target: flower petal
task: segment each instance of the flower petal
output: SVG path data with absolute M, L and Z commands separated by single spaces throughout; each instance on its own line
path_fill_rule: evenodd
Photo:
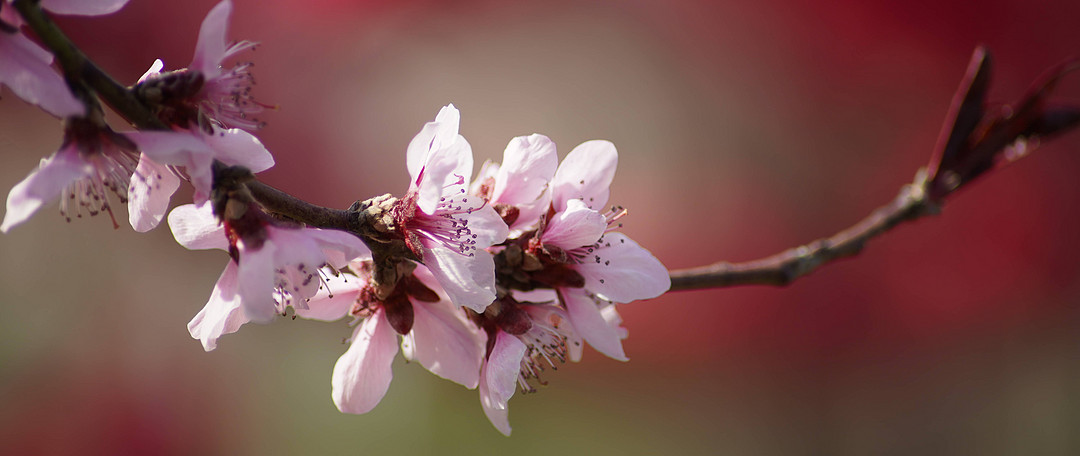
M 18 97 L 31 104 L 35 105 L 60 118 L 82 115 L 86 112 L 83 104 L 74 97 L 61 76 L 51 67 L 52 55 L 47 51 L 19 33 L 10 33 L 2 32 L 0 36 L 0 83 L 9 87 Z
M 473 161 L 471 146 L 462 136 L 456 134 L 456 141 L 431 151 L 422 172 L 423 175 L 417 183 L 418 198 L 417 205 L 424 213 L 434 215 L 439 202 L 445 197 L 455 197 L 466 193 L 468 184 L 471 178 Z
M 214 150 L 214 157 L 229 165 L 244 166 L 254 173 L 262 172 L 272 167 L 275 163 L 271 154 L 255 136 L 241 129 L 240 128 L 215 130 L 214 134 L 204 136 L 205 142 Z
M 441 109 L 433 122 L 426 123 L 422 129 L 410 142 L 407 149 L 407 166 L 411 179 L 411 186 L 417 183 L 432 151 L 439 150 L 455 142 L 458 135 L 460 119 L 460 114 L 453 104 L 449 104 Z
M 614 359 L 622 361 L 628 361 L 622 348 L 619 328 L 613 326 L 603 315 L 597 301 L 584 289 L 570 288 L 562 288 L 559 292 L 563 302 L 567 309 L 568 317 L 577 333 L 596 350 Z
M 162 59 L 156 59 L 152 64 L 150 68 L 138 79 L 138 83 L 144 82 L 149 77 L 156 75 L 160 73 L 164 66 Z
M 574 268 L 584 276 L 587 288 L 607 299 L 617 302 L 630 302 L 634 300 L 654 298 L 666 292 L 670 287 L 670 278 L 667 269 L 648 251 L 623 234 L 614 232 L 604 235 L 594 253 L 593 261 L 587 260 Z
M 63 149 L 48 159 L 43 159 L 38 168 L 12 188 L 8 196 L 5 215 L 3 221 L 0 225 L 0 232 L 6 233 L 13 227 L 27 220 L 46 203 L 54 200 L 61 196 L 67 186 L 79 179 L 89 175 L 92 171 L 91 165 L 80 159 L 76 152 Z
M 184 247 L 193 250 L 216 249 L 228 250 L 228 242 L 224 228 L 213 214 L 212 207 L 208 202 L 198 206 L 191 204 L 182 205 L 173 209 L 168 218 L 168 223 L 177 242 Z
M 495 299 L 494 285 L 495 281 L 494 264 L 492 255 L 484 250 L 477 249 L 472 256 L 466 256 L 441 246 L 431 248 L 424 248 L 424 263 L 441 285 L 452 302 L 457 305 L 469 308 L 480 313 Z
M 273 296 L 276 263 L 274 261 L 278 249 L 274 242 L 266 241 L 259 249 L 245 249 L 241 243 L 240 247 L 239 292 L 245 316 L 251 321 L 259 323 L 266 323 L 272 320 L 277 314 L 277 308 Z
M 564 250 L 571 250 L 586 246 L 590 246 L 596 243 L 604 233 L 608 226 L 606 219 L 602 214 L 587 207 L 581 200 L 572 199 L 568 201 L 565 209 L 556 213 L 551 219 L 541 236 L 541 240 L 543 244 L 557 247 Z
M 414 319 L 411 335 L 412 356 L 416 359 L 427 369 L 436 375 L 458 383 L 470 389 L 477 387 L 479 379 L 479 371 L 485 348 L 483 337 L 475 326 L 467 321 L 461 308 L 446 301 L 427 303 L 413 301 Z
M 558 160 L 555 143 L 544 135 L 534 134 L 529 136 L 522 136 L 512 139 L 504 151 L 503 162 L 497 173 L 491 202 L 513 205 L 519 209 L 519 214 L 512 227 L 516 229 L 534 224 L 542 213 L 547 211 L 550 201 L 550 193 L 546 190 L 556 171 L 558 164 Z
M 392 380 L 391 364 L 397 351 L 397 336 L 387 320 L 384 310 L 380 309 L 358 326 L 353 335 L 350 347 L 339 359 L 335 365 L 332 378 L 332 397 L 339 410 L 346 413 L 362 414 L 372 410 L 384 396 Z
M 211 9 L 202 23 L 200 29 L 195 53 L 189 68 L 202 72 L 207 81 L 220 75 L 220 64 L 226 53 L 226 36 L 228 21 L 232 8 L 231 0 L 224 0 Z
M 301 318 L 325 321 L 335 321 L 347 315 L 358 298 L 361 288 L 366 285 L 366 281 L 358 277 L 347 274 L 338 274 L 336 275 L 328 275 L 325 279 L 326 283 L 314 296 L 302 304 L 294 303 L 293 305 L 295 314 Z
M 603 210 L 608 200 L 610 184 L 614 176 L 617 164 L 617 151 L 611 142 L 603 140 L 592 140 L 581 144 L 572 150 L 563 160 L 559 166 L 552 181 L 552 203 L 555 210 L 560 211 L 565 209 L 567 201 L 571 199 L 581 199 L 592 209 Z
M 41 0 L 41 6 L 52 13 L 64 15 L 77 15 L 92 16 L 109 14 L 117 11 L 122 8 L 126 4 L 128 0 Z
M 143 154 L 133 175 L 128 193 L 129 199 L 128 208 L 130 225 L 138 232 L 146 232 L 156 227 L 164 217 L 168 209 L 169 202 L 172 195 L 180 187 L 180 178 L 166 166 L 158 164 Z
M 326 258 L 326 262 L 335 268 L 341 268 L 354 259 L 371 257 L 370 250 L 359 237 L 347 232 L 336 230 L 327 230 L 310 228 L 306 230 L 308 236 L 312 237 L 321 247 Z
M 205 351 L 215 350 L 217 339 L 223 335 L 235 332 L 247 321 L 240 306 L 240 299 L 237 292 L 238 282 L 238 268 L 236 263 L 231 259 L 215 285 L 210 298 L 204 307 L 188 324 L 188 330 L 193 338 L 201 341 Z
M 508 401 L 516 391 L 521 362 L 527 350 L 527 346 L 516 337 L 498 330 L 493 349 L 482 369 L 479 390 L 481 403 L 485 414 L 494 426 L 502 433 L 508 437 L 511 433 L 511 429 L 508 419 Z

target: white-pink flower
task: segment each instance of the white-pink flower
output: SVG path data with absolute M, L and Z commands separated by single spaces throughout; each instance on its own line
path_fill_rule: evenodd
M 473 162 L 471 148 L 465 138 L 458 134 L 460 114 L 452 104 L 440 110 L 434 122 L 429 122 L 409 144 L 407 152 L 407 166 L 411 177 L 410 190 L 393 208 L 393 216 L 408 246 L 430 270 L 455 304 L 480 312 L 495 299 L 495 276 L 492 255 L 483 249 L 506 240 L 508 229 L 499 214 L 481 198 L 466 193 L 471 178 Z
M 533 253 L 544 254 L 571 269 L 581 277 L 581 283 L 553 283 L 576 331 L 597 350 L 614 359 L 626 360 L 621 341 L 624 335 L 611 316 L 604 315 L 613 304 L 657 297 L 670 289 L 670 279 L 666 268 L 649 252 L 623 234 L 611 231 L 610 225 L 626 212 L 617 207 L 603 214 L 595 210 L 606 205 L 617 162 L 617 153 L 614 145 L 606 141 L 588 141 L 575 148 L 561 163 L 551 182 L 553 215 L 532 245 Z
M 168 131 L 140 131 L 127 133 L 126 136 L 136 143 L 143 152 L 130 187 L 129 222 L 136 231 L 144 232 L 154 228 L 159 224 L 168 208 L 169 200 L 180 184 L 180 178 L 173 169 L 180 168 L 194 188 L 193 198 L 196 205 L 206 201 L 212 188 L 212 164 L 216 160 L 230 166 L 243 166 L 254 173 L 263 171 L 275 165 L 273 157 L 256 137 L 241 129 L 214 129 L 213 133 L 207 134 L 203 129 Z
M 60 149 L 47 159 L 42 159 L 38 168 L 12 188 L 8 196 L 6 210 L 0 231 L 5 233 L 13 227 L 27 220 L 44 205 L 61 197 L 61 213 L 69 222 L 72 216 L 81 218 L 84 211 L 92 216 L 106 211 L 113 220 L 114 226 L 118 228 L 107 193 L 115 194 L 121 203 L 127 202 L 129 180 L 136 166 L 138 155 L 135 144 L 125 136 L 81 118 L 71 118 L 66 122 L 64 139 Z
M 157 59 L 140 80 L 140 93 L 157 106 L 159 117 L 167 123 L 186 128 L 193 124 L 205 129 L 212 125 L 243 129 L 253 131 L 263 126 L 263 122 L 253 117 L 271 107 L 256 101 L 252 95 L 253 77 L 250 71 L 251 63 L 240 63 L 227 70 L 221 65 L 227 60 L 244 51 L 255 47 L 256 43 L 245 41 L 230 43 L 226 39 L 228 22 L 232 9 L 231 0 L 223 0 L 208 13 L 201 26 L 193 59 L 186 69 L 162 74 L 163 62 Z M 153 86 L 152 90 L 144 87 Z
M 548 137 L 538 134 L 513 138 L 505 149 L 501 165 L 488 161 L 484 163 L 478 176 L 471 189 L 471 193 L 482 196 L 489 202 L 508 224 L 512 236 L 532 228 L 547 211 L 550 205 L 551 198 L 549 183 L 557 169 L 558 159 L 555 144 Z
M 218 337 L 235 331 L 248 321 L 265 322 L 284 312 L 286 307 L 303 301 L 315 295 L 324 279 L 318 271 L 324 264 L 338 269 L 354 258 L 370 255 L 370 251 L 357 236 L 342 231 L 282 226 L 265 214 L 253 202 L 246 210 L 241 219 L 219 222 L 212 212 L 211 203 L 179 206 L 169 214 L 169 224 L 178 243 L 189 249 L 223 249 L 230 253 L 231 259 L 215 286 L 209 301 L 188 325 L 192 337 L 201 341 L 207 351 L 215 349 Z
M 477 388 L 483 348 L 483 337 L 475 326 L 466 319 L 464 312 L 445 297 L 438 282 L 424 266 L 417 266 L 413 273 L 400 279 L 394 291 L 384 300 L 376 299 L 370 281 L 371 262 L 354 262 L 350 268 L 356 275 L 344 273 L 328 277 L 326 287 L 304 305 L 294 305 L 296 315 L 321 320 L 335 320 L 350 314 L 360 319 L 350 341 L 350 346 L 335 364 L 332 380 L 332 397 L 339 410 L 348 413 L 365 413 L 374 408 L 385 394 L 392 379 L 391 364 L 398 351 L 398 335 L 405 359 L 417 361 L 432 373 L 470 388 Z

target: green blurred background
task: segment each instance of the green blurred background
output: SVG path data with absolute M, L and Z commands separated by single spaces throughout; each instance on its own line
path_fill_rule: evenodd
M 623 306 L 630 363 L 615 362 L 587 349 L 584 360 L 548 375 L 549 386 L 511 400 L 512 438 L 502 437 L 484 418 L 476 393 L 432 376 L 415 364 L 398 363 L 390 391 L 376 410 L 363 416 L 340 415 L 329 398 L 331 369 L 349 333 L 348 324 L 282 320 L 266 326 L 248 325 L 206 354 L 184 325 L 201 308 L 228 257 L 223 252 L 186 252 L 163 227 L 141 236 L 102 217 L 65 224 L 51 206 L 0 240 L 0 454 L 1080 454 L 1080 210 L 1080 135 L 1072 133 L 955 196 L 942 215 L 897 228 L 854 259 L 829 266 L 785 289 L 758 287 L 675 293 Z M 624 230 L 671 268 L 758 258 L 838 231 L 887 201 L 927 162 L 953 93 L 976 44 L 987 44 L 998 59 L 991 99 L 1014 101 L 1044 69 L 1080 52 L 1080 3 L 1071 0 L 934 2 L 654 1 L 588 2 L 236 0 L 230 37 L 264 43 L 254 54 L 258 100 L 280 106 L 259 135 L 278 160 L 263 180 L 314 203 L 345 208 L 354 200 L 408 189 L 403 150 L 413 135 L 447 102 L 457 105 L 477 162 L 499 158 L 510 137 L 540 132 L 557 142 L 561 157 L 584 139 L 613 140 L 621 153 L 611 201 L 631 209 Z M 173 69 L 189 63 L 201 19 L 215 2 L 135 1 L 110 18 L 61 18 L 66 30 L 105 69 L 130 84 L 158 57 Z M 0 189 L 9 189 L 59 145 L 59 123 L 3 90 L 0 105 Z M 1080 77 L 1073 76 L 1061 88 L 1061 99 L 1080 101 Z

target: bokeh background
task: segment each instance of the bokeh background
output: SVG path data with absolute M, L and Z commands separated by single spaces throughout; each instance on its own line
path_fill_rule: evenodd
M 188 252 L 173 242 L 167 227 L 142 236 L 100 217 L 68 224 L 48 209 L 0 239 L 0 454 L 1075 454 L 1080 452 L 1080 134 L 1073 132 L 955 196 L 941 215 L 899 228 L 870 244 L 862 255 L 824 268 L 786 288 L 753 287 L 676 293 L 623 306 L 630 363 L 615 362 L 587 349 L 584 360 L 548 375 L 549 386 L 511 400 L 512 437 L 504 438 L 486 422 L 476 394 L 399 360 L 391 390 L 374 412 L 360 416 L 339 414 L 330 399 L 330 374 L 349 326 L 296 320 L 246 326 L 206 354 L 184 326 L 203 305 L 227 258 L 223 252 Z M 987 44 L 997 57 L 991 99 L 1014 101 L 1044 69 L 1080 52 L 1080 3 L 1071 0 L 903 2 L 689 1 L 549 2 L 337 0 L 278 1 L 236 0 L 230 36 L 264 44 L 241 58 L 254 60 L 259 100 L 280 106 L 259 136 L 278 159 L 263 180 L 312 202 L 344 208 L 357 199 L 407 190 L 404 146 L 443 105 L 452 102 L 462 111 L 462 133 L 471 141 L 477 162 L 499 158 L 510 137 L 540 132 L 553 138 L 562 156 L 584 139 L 612 139 L 621 153 L 611 201 L 630 208 L 625 231 L 671 268 L 754 259 L 836 232 L 887 201 L 927 162 L 954 90 L 977 43 Z M 105 69 L 130 84 L 158 57 L 173 69 L 189 63 L 200 22 L 214 1 L 133 1 L 113 17 L 60 19 L 66 30 Z M 59 123 L 4 91 L 0 107 L 0 189 L 9 189 L 59 144 Z M 1080 101 L 1080 74 L 1061 86 L 1061 100 Z

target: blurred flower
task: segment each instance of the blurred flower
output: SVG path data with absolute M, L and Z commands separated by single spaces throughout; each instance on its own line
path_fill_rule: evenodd
M 27 220 L 47 202 L 62 196 L 60 213 L 70 221 L 72 216 L 81 217 L 84 210 L 93 216 L 103 211 L 109 213 L 115 227 L 118 227 L 107 196 L 108 191 L 115 194 L 123 204 L 127 201 L 129 180 L 136 166 L 138 155 L 135 144 L 128 138 L 90 120 L 72 117 L 65 124 L 64 140 L 59 150 L 47 159 L 42 159 L 39 168 L 13 187 L 8 196 L 6 212 L 0 230 L 5 233 L 13 227 Z
M 466 191 L 472 172 L 472 148 L 458 132 L 460 116 L 454 105 L 448 105 L 439 112 L 434 122 L 428 122 L 407 148 L 407 166 L 412 180 L 407 195 L 397 202 L 392 211 L 396 224 L 401 230 L 407 246 L 431 271 L 454 303 L 480 312 L 495 299 L 495 277 L 492 256 L 483 249 L 506 240 L 508 229 L 499 214 L 480 197 L 471 197 Z
M 218 248 L 229 252 L 231 258 L 216 285 L 209 301 L 188 325 L 192 337 L 200 340 L 207 351 L 216 348 L 216 341 L 221 335 L 234 332 L 243 324 L 250 321 L 267 322 L 276 314 L 284 314 L 286 307 L 314 296 L 324 280 L 318 269 L 327 264 L 335 268 L 343 267 L 348 260 L 371 254 L 359 238 L 347 232 L 284 225 L 268 216 L 253 202 L 245 206 L 237 200 L 229 199 L 220 224 L 208 202 L 198 206 L 184 205 L 176 208 L 169 214 L 169 224 L 178 243 L 189 249 L 203 249 Z
M 210 11 L 201 26 L 194 57 L 188 68 L 160 74 L 164 65 L 160 59 L 155 61 L 147 72 L 140 79 L 136 90 L 139 96 L 155 109 L 159 118 L 165 123 L 186 128 L 194 126 L 207 130 L 214 125 L 253 131 L 262 127 L 264 123 L 253 117 L 270 107 L 255 100 L 251 93 L 254 80 L 249 70 L 253 63 L 240 63 L 228 70 L 222 67 L 223 62 L 241 52 L 255 47 L 256 43 L 245 41 L 229 44 L 226 39 L 228 20 L 232 7 L 231 0 L 224 0 Z
M 425 267 L 419 266 L 398 281 L 393 292 L 386 299 L 378 300 L 371 282 L 371 261 L 353 261 L 344 273 L 327 277 L 327 285 L 305 304 L 293 306 L 298 316 L 327 321 L 338 319 L 350 314 L 360 319 L 351 339 L 351 345 L 335 365 L 332 381 L 332 397 L 339 410 L 348 413 L 365 413 L 374 408 L 385 394 L 392 379 L 391 363 L 397 352 L 397 334 L 402 335 L 401 348 L 406 359 L 417 361 L 432 373 L 470 388 L 477 387 L 483 347 L 482 337 L 476 327 L 466 319 L 462 310 L 444 297 L 438 282 Z

